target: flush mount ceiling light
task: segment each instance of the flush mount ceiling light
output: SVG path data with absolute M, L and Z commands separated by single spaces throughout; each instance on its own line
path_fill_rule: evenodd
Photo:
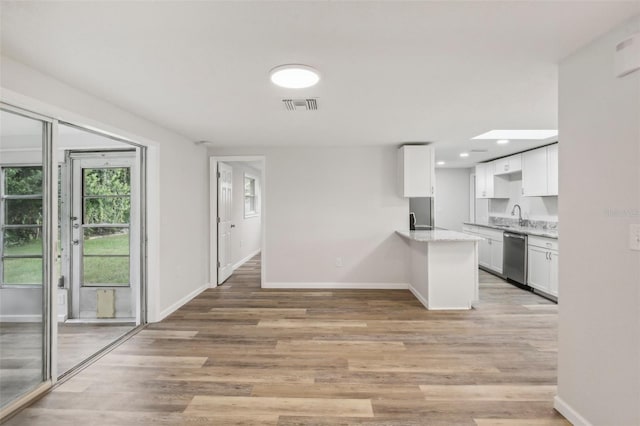
M 463 152 L 459 154 L 459 156 L 465 158 L 465 157 L 469 157 L 469 153 L 467 152 Z
M 447 163 L 444 161 L 439 161 L 435 164 L 440 165 L 444 165 Z
M 490 131 L 472 138 L 473 140 L 484 139 L 507 140 L 515 140 L 519 139 L 524 140 L 538 140 L 547 139 L 558 135 L 558 130 L 492 130 Z
M 270 79 L 275 85 L 286 88 L 299 89 L 314 86 L 320 79 L 318 71 L 311 67 L 306 65 L 294 64 L 287 64 L 285 65 L 277 66 L 270 71 Z
M 497 140 L 496 143 L 501 145 L 508 144 L 510 141 L 507 139 L 499 139 L 501 140 Z

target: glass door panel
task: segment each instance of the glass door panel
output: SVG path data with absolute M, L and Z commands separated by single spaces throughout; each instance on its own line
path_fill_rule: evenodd
M 10 403 L 40 385 L 45 379 L 45 328 L 44 255 L 43 220 L 44 214 L 43 187 L 43 148 L 47 134 L 45 122 L 8 111 L 2 110 L 0 114 L 0 310 L 0 408 L 5 407 Z

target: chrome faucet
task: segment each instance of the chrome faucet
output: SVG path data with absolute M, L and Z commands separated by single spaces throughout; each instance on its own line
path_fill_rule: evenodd
M 515 215 L 516 207 L 518 210 L 518 220 L 519 226 L 523 226 L 525 225 L 525 221 L 523 220 L 522 215 L 521 207 L 519 204 L 515 204 L 512 210 L 511 215 L 513 216 Z

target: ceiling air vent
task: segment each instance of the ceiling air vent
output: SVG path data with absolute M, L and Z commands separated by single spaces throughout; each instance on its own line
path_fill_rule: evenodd
M 489 151 L 486 149 L 472 149 L 471 152 L 478 153 L 485 153 Z
M 286 110 L 291 111 L 310 111 L 318 109 L 317 99 L 313 98 L 309 98 L 307 99 L 281 99 L 284 105 Z

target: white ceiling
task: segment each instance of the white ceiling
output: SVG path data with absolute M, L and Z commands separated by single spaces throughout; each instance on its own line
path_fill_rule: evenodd
M 459 167 L 540 144 L 526 140 L 499 147 L 492 141 L 469 141 L 472 137 L 492 129 L 557 129 L 557 62 L 576 49 L 640 11 L 640 1 L 597 1 L 343 2 L 215 2 L 211 1 L 121 2 L 1 2 L 1 53 L 195 140 L 207 140 L 216 145 L 398 145 L 404 142 L 434 141 L 438 159 Z M 304 63 L 319 69 L 323 78 L 313 89 L 280 89 L 269 82 L 269 69 L 283 63 Z M 285 97 L 319 97 L 318 112 L 286 112 L 280 102 Z M 465 161 L 458 157 L 459 151 L 490 148 L 489 154 L 473 154 Z

